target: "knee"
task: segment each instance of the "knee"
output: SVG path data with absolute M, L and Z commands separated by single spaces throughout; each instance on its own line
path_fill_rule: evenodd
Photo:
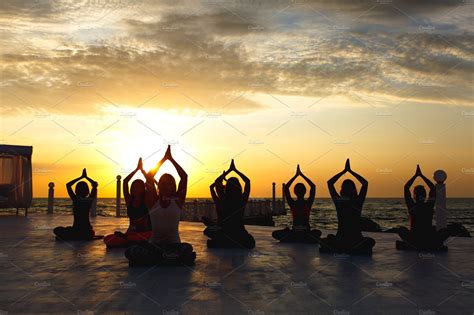
M 64 234 L 64 233 L 66 229 L 65 227 L 59 226 L 61 227 L 57 227 L 53 229 L 53 232 L 54 234 L 59 236 L 60 235 Z
M 403 239 L 404 239 L 408 238 L 409 232 L 409 230 L 405 227 L 400 227 L 398 230 L 398 235 Z
M 367 237 L 366 236 L 365 241 L 367 245 L 367 246 L 372 247 L 374 247 L 376 242 L 375 241 L 373 238 Z
M 187 243 L 181 243 L 181 248 L 182 252 L 187 253 L 193 252 L 193 246 L 191 244 Z
M 272 233 L 272 237 L 278 240 L 280 240 L 282 236 L 281 233 L 282 235 L 282 230 L 276 230 L 278 231 L 273 231 Z

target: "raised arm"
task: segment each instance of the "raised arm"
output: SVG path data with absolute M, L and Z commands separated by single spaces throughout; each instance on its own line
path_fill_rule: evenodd
M 67 191 L 70 198 L 72 199 L 76 198 L 76 194 L 74 192 L 72 188 L 73 185 L 79 181 L 87 176 L 86 171 L 86 169 L 84 168 L 81 176 L 72 180 L 66 184 Z
M 434 205 L 436 198 L 436 187 L 425 175 L 421 173 L 421 169 L 420 171 L 420 176 L 430 189 L 427 202 L 430 203 L 432 203 Z
M 97 189 L 98 183 L 89 177 L 87 176 L 86 169 L 84 169 L 85 175 L 85 177 L 84 178 L 90 183 L 92 187 L 91 191 L 89 195 L 89 198 L 97 198 Z
M 123 182 L 123 188 L 124 198 L 127 205 L 128 205 L 131 200 L 131 197 L 129 191 L 129 182 L 133 176 L 137 173 L 138 170 L 140 170 L 145 177 L 146 179 L 146 174 L 144 170 L 143 171 L 142 158 L 140 158 L 137 165 L 136 169 L 134 170 L 126 177 L 125 178 Z
M 337 181 L 347 172 L 348 172 L 350 167 L 349 162 L 349 158 L 348 160 L 347 158 L 346 163 L 344 170 L 338 173 L 328 180 L 328 188 L 331 196 L 333 200 L 341 198 L 340 197 L 340 196 L 337 192 L 334 186 Z
M 357 200 L 362 204 L 365 200 L 367 194 L 368 188 L 368 181 L 359 174 L 352 170 L 349 164 L 349 170 L 348 172 L 356 178 L 361 184 L 361 188 L 359 193 L 357 197 Z
M 229 172 L 229 170 L 225 171 L 223 171 L 223 172 L 220 176 L 219 175 L 211 186 L 211 189 L 213 189 L 216 196 L 219 199 L 223 197 L 225 193 L 223 182 L 224 180 L 225 182 L 225 178 Z
M 232 171 L 233 171 L 238 175 L 239 175 L 244 182 L 243 199 L 247 202 L 249 198 L 250 194 L 251 187 L 250 184 L 251 184 L 250 179 L 235 167 L 235 163 L 233 159 L 232 158 L 230 169 L 229 167 L 229 172 Z
M 148 209 L 151 209 L 158 199 L 158 194 L 156 189 L 155 180 L 154 178 L 156 174 L 164 162 L 165 161 L 165 157 L 163 157 L 157 164 L 156 166 L 147 173 L 146 174 L 146 189 L 144 201 L 145 205 Z
M 415 173 L 406 183 L 404 187 L 404 196 L 407 207 L 410 209 L 412 208 L 414 204 L 414 200 L 412 198 L 411 193 L 410 191 L 411 187 L 416 179 L 420 174 L 421 171 L 420 170 L 419 165 L 417 165 L 417 169 Z
M 306 201 L 311 204 L 314 202 L 316 190 L 316 185 L 305 175 L 304 175 L 300 169 L 299 165 L 298 164 L 297 171 L 301 177 L 305 180 L 310 187 L 310 191 L 309 196 Z
M 167 151 L 165 154 L 166 158 L 172 163 L 176 170 L 180 178 L 180 182 L 179 183 L 177 192 L 178 200 L 178 204 L 181 208 L 184 205 L 186 197 L 187 192 L 187 188 L 188 176 L 186 172 L 184 170 L 175 160 L 172 156 L 171 153 L 171 148 L 169 145 Z
M 298 170 L 293 177 L 285 184 L 284 189 L 285 197 L 287 201 L 290 206 L 291 207 L 294 202 L 294 199 L 291 194 L 290 189 L 290 188 L 298 176 Z

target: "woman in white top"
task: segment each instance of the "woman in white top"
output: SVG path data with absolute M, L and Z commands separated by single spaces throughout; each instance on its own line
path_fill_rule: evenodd
M 153 169 L 148 172 L 146 178 L 146 184 L 147 188 L 144 201 L 146 206 L 149 210 L 149 214 L 152 226 L 152 235 L 148 243 L 143 243 L 129 248 L 125 253 L 131 265 L 150 265 L 167 263 L 193 265 L 196 255 L 191 244 L 185 243 L 181 243 L 179 235 L 179 224 L 182 208 L 185 201 L 187 189 L 187 175 L 183 168 L 175 161 L 171 154 L 171 149 L 169 145 L 164 156 Z M 163 174 L 158 181 L 158 191 L 157 191 L 154 178 L 160 167 L 166 160 L 170 161 L 176 169 L 180 179 L 178 187 L 176 189 L 176 183 L 173 176 L 169 174 Z

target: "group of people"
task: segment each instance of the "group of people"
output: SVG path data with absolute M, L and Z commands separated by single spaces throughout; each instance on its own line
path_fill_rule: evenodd
M 179 233 L 179 223 L 187 192 L 187 174 L 172 156 L 170 145 L 166 153 L 153 169 L 145 173 L 141 157 L 136 168 L 124 179 L 123 188 L 129 222 L 129 227 L 125 233 L 118 231 L 102 238 L 108 248 L 126 247 L 125 255 L 131 266 L 170 264 L 194 265 L 196 255 L 191 244 L 182 242 Z M 298 164 L 295 175 L 286 183 L 284 193 L 293 217 L 292 226 L 272 232 L 272 236 L 281 242 L 295 242 L 320 245 L 320 253 L 371 254 L 376 240 L 361 234 L 361 213 L 368 189 L 368 181 L 351 169 L 349 158 L 344 169 L 328 181 L 328 188 L 337 211 L 338 227 L 336 235 L 330 234 L 323 238 L 320 230 L 311 228 L 309 219 L 316 192 L 316 186 L 301 170 Z M 244 214 L 251 190 L 249 178 L 236 168 L 234 160 L 232 160 L 230 167 L 219 176 L 209 188 L 216 208 L 217 221 L 203 216 L 202 221 L 206 227 L 203 232 L 208 238 L 207 245 L 210 248 L 240 248 L 251 249 L 255 247 L 255 239 L 246 229 L 244 223 Z M 435 186 L 422 173 L 418 165 L 416 173 L 405 185 L 405 198 L 408 209 L 410 224 L 409 228 L 399 228 L 399 234 L 402 240 L 396 243 L 396 249 L 435 250 L 447 250 L 443 244 L 450 234 L 445 230 L 437 231 L 432 225 L 434 202 L 436 195 Z M 97 182 L 89 178 L 85 168 L 81 176 L 67 183 L 67 191 L 72 200 L 74 221 L 72 226 L 55 228 L 54 233 L 57 240 L 91 240 L 103 237 L 96 235 L 89 221 L 89 214 L 91 207 L 97 196 Z M 169 161 L 175 168 L 179 177 L 178 185 L 172 175 L 165 173 L 156 182 L 155 177 L 164 161 Z M 354 181 L 347 179 L 343 181 L 339 193 L 335 187 L 336 182 L 347 173 L 359 180 L 361 187 L 358 192 Z M 429 194 L 427 199 L 425 188 L 421 185 L 414 187 L 412 199 L 410 188 L 417 177 L 421 177 L 429 187 Z M 296 198 L 292 196 L 290 188 L 299 176 L 309 185 L 309 196 L 305 198 L 307 191 L 305 184 L 296 183 L 293 190 Z M 137 172 L 141 172 L 146 180 L 135 179 L 129 188 L 129 182 Z M 243 188 L 238 177 L 228 177 L 233 171 L 244 183 Z M 92 187 L 90 191 L 87 183 L 81 179 L 88 181 Z

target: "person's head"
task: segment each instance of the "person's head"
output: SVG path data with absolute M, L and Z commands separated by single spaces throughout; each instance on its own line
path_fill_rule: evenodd
M 225 187 L 225 195 L 231 198 L 237 198 L 241 197 L 242 193 L 242 187 L 237 177 L 232 177 L 228 179 L 226 184 Z
M 133 181 L 130 190 L 130 194 L 133 199 L 137 200 L 141 200 L 144 198 L 145 192 L 145 184 L 141 179 L 137 179 Z
M 424 186 L 422 185 L 418 185 L 414 187 L 413 192 L 413 198 L 414 198 L 416 202 L 424 202 L 426 198 L 426 191 Z
M 171 174 L 165 173 L 160 178 L 158 182 L 159 195 L 166 198 L 171 198 L 175 196 L 177 191 L 176 184 L 176 182 L 174 178 Z
M 297 183 L 294 188 L 294 192 L 298 199 L 303 199 L 306 192 L 306 188 L 304 184 L 300 183 Z
M 349 179 L 347 179 L 342 182 L 340 193 L 341 197 L 351 200 L 352 200 L 356 199 L 357 195 L 357 191 L 355 183 L 351 180 Z
M 85 198 L 86 197 L 89 195 L 89 187 L 87 183 L 83 181 L 81 181 L 77 183 L 75 187 L 75 194 L 79 197 Z

